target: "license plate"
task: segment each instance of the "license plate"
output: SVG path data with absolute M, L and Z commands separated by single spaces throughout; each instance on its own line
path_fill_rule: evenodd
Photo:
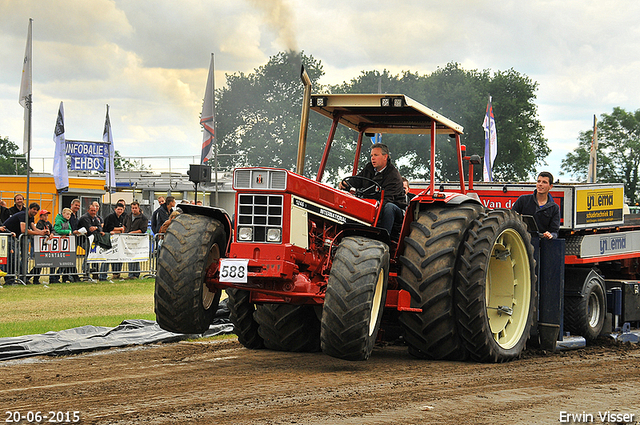
M 247 283 L 248 265 L 248 259 L 220 259 L 220 276 L 219 281 L 222 282 L 243 283 Z

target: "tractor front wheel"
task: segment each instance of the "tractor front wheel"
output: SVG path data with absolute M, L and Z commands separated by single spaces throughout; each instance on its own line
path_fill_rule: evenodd
M 161 328 L 172 332 L 190 334 L 202 333 L 208 329 L 216 313 L 221 293 L 220 291 L 210 289 L 205 280 L 208 268 L 218 261 L 224 253 L 226 242 L 225 230 L 221 223 L 217 220 L 202 215 L 181 214 L 174 219 L 168 228 L 158 258 L 154 297 L 154 304 L 157 322 Z
M 389 268 L 389 249 L 386 244 L 363 237 L 345 237 L 340 243 L 335 254 L 328 282 L 322 314 L 320 339 L 322 351 L 331 356 L 347 360 L 367 360 L 371 355 L 380 325 L 386 298 Z

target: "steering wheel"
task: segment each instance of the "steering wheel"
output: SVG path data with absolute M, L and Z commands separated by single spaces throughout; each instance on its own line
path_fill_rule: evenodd
M 344 190 L 349 190 L 353 188 L 355 189 L 355 196 L 359 198 L 377 199 L 378 196 L 382 190 L 382 188 L 378 183 L 371 179 L 361 176 L 353 175 L 355 176 L 348 176 L 342 179 L 341 184 L 346 187 Z M 352 183 L 356 181 L 362 181 L 362 187 L 354 187 Z

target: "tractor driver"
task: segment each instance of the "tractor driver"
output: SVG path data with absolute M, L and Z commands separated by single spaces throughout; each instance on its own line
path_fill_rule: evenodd
M 512 207 L 513 210 L 523 215 L 529 215 L 534 217 L 541 238 L 546 239 L 557 238 L 560 225 L 560 211 L 559 207 L 555 202 L 549 192 L 553 186 L 553 176 L 550 172 L 544 171 L 539 174 L 537 179 L 536 188 L 532 194 L 522 195 L 518 198 Z
M 402 223 L 404 215 L 404 211 L 407 207 L 406 198 L 403 186 L 402 178 L 399 172 L 391 162 L 389 155 L 389 149 L 385 144 L 377 143 L 372 146 L 370 155 L 371 161 L 356 175 L 370 179 L 378 183 L 384 191 L 384 199 L 382 205 L 382 209 L 377 227 L 385 228 L 391 236 L 394 223 Z M 352 182 L 354 187 L 361 187 L 368 183 L 354 179 Z M 346 190 L 347 188 L 341 181 L 340 189 Z

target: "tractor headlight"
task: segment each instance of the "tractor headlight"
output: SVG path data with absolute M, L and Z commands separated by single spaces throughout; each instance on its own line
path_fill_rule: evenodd
M 243 241 L 251 241 L 253 238 L 253 229 L 250 227 L 242 227 L 238 228 L 238 240 Z
M 277 228 L 269 228 L 267 232 L 267 241 L 270 242 L 280 242 L 281 240 L 281 229 Z

